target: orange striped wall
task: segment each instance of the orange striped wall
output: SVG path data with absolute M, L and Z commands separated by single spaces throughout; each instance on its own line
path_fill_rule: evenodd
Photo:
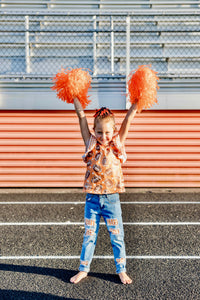
M 79 130 L 78 121 L 74 111 L 0 111 L 0 187 L 82 187 L 85 170 L 85 166 L 81 158 L 84 151 L 84 147 Z M 126 187 L 200 187 L 200 111 L 147 111 L 137 115 L 132 124 L 126 143 L 126 149 L 128 157 L 128 161 L 124 164 L 123 169 Z M 126 111 L 115 111 L 118 130 Z M 91 129 L 93 111 L 86 112 Z

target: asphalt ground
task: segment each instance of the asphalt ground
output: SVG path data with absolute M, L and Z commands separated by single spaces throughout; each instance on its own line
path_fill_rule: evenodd
M 77 273 L 84 230 L 84 209 L 85 195 L 78 189 L 0 189 L 0 195 L 0 284 L 0 300 L 19 299 L 133 299 L 141 300 L 162 299 L 191 299 L 200 300 L 200 189 L 128 189 L 126 193 L 121 195 L 121 203 L 124 225 L 127 260 L 127 272 L 134 281 L 131 285 L 122 285 L 116 273 L 108 232 L 102 218 L 94 257 L 88 277 L 75 286 L 69 282 L 70 277 Z

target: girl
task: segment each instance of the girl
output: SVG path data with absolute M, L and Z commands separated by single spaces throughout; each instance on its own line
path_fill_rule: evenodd
M 123 177 L 121 167 L 121 163 L 126 162 L 126 154 L 124 148 L 124 143 L 127 136 L 130 124 L 137 111 L 137 104 L 132 104 L 122 124 L 118 134 L 116 134 L 115 121 L 113 113 L 108 108 L 102 108 L 97 111 L 94 116 L 94 135 L 90 132 L 84 112 L 79 100 L 75 97 L 74 102 L 75 109 L 78 116 L 82 137 L 86 147 L 86 151 L 83 157 L 84 161 L 87 165 L 84 184 L 84 190 L 87 194 L 85 208 L 85 231 L 80 260 L 79 272 L 69 280 L 73 283 L 77 283 L 81 280 L 86 277 L 89 271 L 96 243 L 99 227 L 100 218 L 103 216 L 109 232 L 115 260 L 116 271 L 120 279 L 123 284 L 129 284 L 133 281 L 126 273 L 126 263 L 123 226 L 119 196 L 120 193 L 125 191 Z

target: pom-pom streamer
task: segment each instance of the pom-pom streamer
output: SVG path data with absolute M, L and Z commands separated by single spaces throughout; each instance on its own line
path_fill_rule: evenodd
M 156 75 L 157 73 L 149 68 L 149 67 L 145 65 L 140 65 L 136 71 L 131 72 L 129 76 L 130 78 L 128 82 L 128 92 L 131 104 L 138 102 L 137 103 L 137 111 L 140 112 L 144 109 L 150 108 L 154 103 L 157 103 L 157 91 L 159 88 L 157 82 L 159 79 Z
M 57 73 L 55 77 L 53 78 L 54 86 L 51 88 L 56 91 L 57 91 L 57 97 L 63 101 L 67 102 L 68 103 L 73 103 L 73 100 L 77 97 L 79 100 L 83 108 L 87 108 L 85 107 L 91 102 L 89 99 L 88 93 L 88 89 L 91 88 L 91 77 L 88 71 L 84 71 L 83 69 L 79 68 L 75 69 L 62 69 L 61 72 Z

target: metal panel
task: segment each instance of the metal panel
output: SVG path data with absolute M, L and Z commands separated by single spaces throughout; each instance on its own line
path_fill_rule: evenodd
M 80 135 L 78 121 L 74 111 L 0 111 L 0 187 L 82 187 L 85 167 L 81 157 L 84 152 L 84 145 Z M 126 187 L 200 187 L 200 111 L 189 111 L 146 111 L 136 116 L 132 123 L 126 143 L 126 148 L 128 159 L 123 166 Z M 117 126 L 118 130 L 127 111 L 115 111 Z M 86 111 L 91 131 L 93 126 L 93 111 Z

